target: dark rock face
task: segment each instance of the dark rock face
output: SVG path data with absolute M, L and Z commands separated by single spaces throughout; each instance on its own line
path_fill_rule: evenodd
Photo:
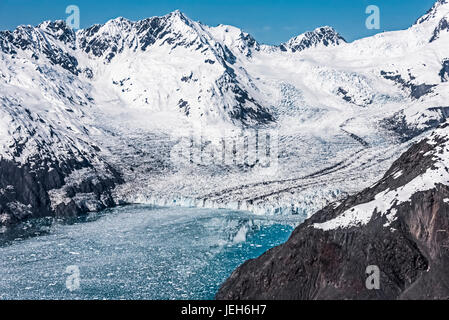
M 243 89 L 241 83 L 238 81 L 234 71 L 231 67 L 227 66 L 226 71 L 223 75 L 217 82 L 220 91 L 219 94 L 224 95 L 228 92 L 230 92 L 235 96 L 236 105 L 232 106 L 232 109 L 228 111 L 231 118 L 236 124 L 242 124 L 245 126 L 250 126 L 256 124 L 264 124 L 272 122 L 275 120 L 269 109 L 261 105 Z
M 441 19 L 438 25 L 435 29 L 433 33 L 432 37 L 430 40 L 430 42 L 432 42 L 438 39 L 439 39 L 440 34 L 445 31 L 446 32 L 448 32 L 449 30 L 449 22 L 447 18 L 442 18 L 444 19 Z
M 87 160 L 82 161 L 74 160 L 62 162 L 58 161 L 47 165 L 36 160 L 23 166 L 11 160 L 0 159 L 0 226 L 9 226 L 28 219 L 50 216 L 63 217 L 73 217 L 91 211 L 82 201 L 76 202 L 72 200 L 68 203 L 62 203 L 53 208 L 49 194 L 50 190 L 63 188 L 66 183 L 66 179 L 73 171 L 85 168 L 93 168 Z M 75 184 L 67 185 L 63 191 L 68 198 L 72 198 L 80 194 L 91 194 L 96 200 L 96 210 L 100 210 L 116 205 L 110 193 L 116 185 L 123 182 L 120 174 L 110 167 L 110 176 L 106 177 L 94 174 Z
M 354 98 L 347 90 L 341 87 L 339 87 L 336 92 L 338 96 L 339 96 L 344 100 L 349 103 L 360 106 L 361 107 L 365 107 L 371 104 L 372 102 L 372 100 L 368 98 L 364 99 L 362 103 L 357 103 Z
M 442 82 L 446 82 L 449 81 L 449 59 L 447 59 L 443 61 L 442 69 L 441 69 L 439 74 Z
M 255 39 L 255 38 L 250 35 L 246 33 L 241 33 L 240 37 L 243 43 L 245 43 L 246 47 L 253 50 L 258 51 L 260 50 L 260 47 L 258 43 Z M 246 56 L 251 57 L 252 55 L 252 51 L 250 50 L 248 50 L 246 54 Z
M 400 74 L 396 74 L 393 72 L 389 72 L 381 71 L 381 75 L 386 79 L 390 80 L 404 88 L 408 88 L 410 91 L 410 96 L 414 99 L 418 99 L 432 92 L 432 88 L 437 85 L 431 84 L 432 85 L 426 84 L 414 84 L 411 80 L 414 80 L 413 75 L 410 81 L 406 81 Z
M 392 132 L 397 135 L 399 141 L 404 142 L 408 141 L 413 138 L 425 132 L 435 128 L 446 121 L 447 118 L 449 118 L 449 107 L 434 107 L 426 109 L 432 113 L 432 115 L 427 121 L 420 122 L 420 126 L 418 128 L 416 125 L 408 123 L 404 114 L 403 111 L 397 113 L 390 117 L 384 119 L 380 124 L 380 126 Z
M 53 126 L 52 122 L 42 114 L 35 113 L 20 104 L 16 104 L 7 98 L 0 99 L 2 111 L 11 116 L 11 126 L 8 130 L 10 140 L 6 152 L 0 156 L 0 227 L 12 225 L 30 218 L 37 218 L 50 216 L 65 217 L 73 216 L 90 211 L 97 211 L 115 205 L 111 193 L 115 186 L 123 182 L 120 173 L 113 168 L 100 156 L 101 150 L 94 142 L 81 139 L 76 136 L 72 136 L 59 127 Z M 83 126 L 86 136 L 88 136 L 88 129 Z
M 449 187 L 442 184 L 436 184 L 435 188 L 413 194 L 409 202 L 405 202 L 391 206 L 397 211 L 396 218 L 386 226 L 387 218 L 375 210 L 368 224 L 343 228 L 323 229 L 318 228 L 313 225 L 331 220 L 356 205 L 371 201 L 382 191 L 395 189 L 405 185 L 436 164 L 432 154 L 446 140 L 440 139 L 435 146 L 425 140 L 413 146 L 397 160 L 377 184 L 347 199 L 337 206 L 331 205 L 318 212 L 298 227 L 286 243 L 270 250 L 258 258 L 246 262 L 232 273 L 216 295 L 216 299 L 447 299 L 449 295 L 449 227 Z M 373 265 L 380 269 L 380 288 L 369 290 L 366 285 L 367 277 L 366 268 Z M 393 175 L 400 170 L 402 173 L 398 178 Z

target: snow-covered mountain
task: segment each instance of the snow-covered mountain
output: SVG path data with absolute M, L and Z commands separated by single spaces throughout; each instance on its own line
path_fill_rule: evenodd
M 294 52 L 298 51 L 302 51 L 309 48 L 336 46 L 347 42 L 334 28 L 328 26 L 324 26 L 316 29 L 311 32 L 307 32 L 291 39 L 286 43 L 281 45 L 280 48 L 285 51 L 290 50 Z
M 0 31 L 0 211 L 2 224 L 12 223 L 29 216 L 78 214 L 87 210 L 98 210 L 120 201 L 228 207 L 262 213 L 295 213 L 307 216 L 327 203 L 370 184 L 412 143 L 444 121 L 448 116 L 449 38 L 446 21 L 449 16 L 449 3 L 439 0 L 430 11 L 407 30 L 383 33 L 348 44 L 332 27 L 322 27 L 294 38 L 278 46 L 261 45 L 250 35 L 235 27 L 222 25 L 212 27 L 193 21 L 178 11 L 162 16 L 135 21 L 119 18 L 75 32 L 69 29 L 63 21 L 45 22 L 37 26 L 20 26 L 15 31 Z M 219 149 L 224 132 L 244 136 L 256 130 L 270 130 L 279 136 L 279 165 L 275 170 L 257 165 L 207 165 L 195 162 L 179 167 L 170 161 L 170 152 L 183 138 L 196 139 L 203 135 L 201 150 L 206 148 Z

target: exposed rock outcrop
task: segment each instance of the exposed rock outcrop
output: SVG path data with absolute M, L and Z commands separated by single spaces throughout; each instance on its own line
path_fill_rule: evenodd
M 91 211 L 98 211 L 116 205 L 111 193 L 115 186 L 123 182 L 120 174 L 111 167 L 106 165 L 105 171 L 100 172 L 86 159 L 82 161 L 73 160 L 61 162 L 57 161 L 48 165 L 40 163 L 37 167 L 34 162 L 23 165 L 10 160 L 0 159 L 0 226 L 10 226 L 26 219 L 50 216 L 63 218 L 76 216 Z M 72 178 L 73 174 L 83 170 L 83 176 L 76 179 Z
M 434 132 L 431 137 L 414 145 L 396 161 L 379 182 L 338 204 L 332 204 L 318 212 L 298 227 L 286 243 L 270 250 L 258 258 L 246 262 L 236 270 L 222 286 L 217 294 L 216 299 L 447 299 L 449 295 L 449 202 L 449 151 L 448 146 L 449 126 L 447 122 Z M 366 282 L 368 277 L 367 266 L 377 266 L 380 271 L 380 289 L 368 289 Z

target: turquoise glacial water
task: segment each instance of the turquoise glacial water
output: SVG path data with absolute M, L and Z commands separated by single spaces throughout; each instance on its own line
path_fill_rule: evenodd
M 294 217 L 279 217 L 255 216 L 245 212 L 222 210 L 190 208 L 165 208 L 141 205 L 132 205 L 113 209 L 78 220 L 70 224 L 55 223 L 25 224 L 12 237 L 10 242 L 0 245 L 0 299 L 213 299 L 220 285 L 236 267 L 248 259 L 257 257 L 267 250 L 286 241 L 296 225 L 301 221 Z M 72 271 L 79 270 L 79 277 Z M 75 276 L 80 282 L 72 282 Z M 33 233 L 32 237 L 24 236 Z

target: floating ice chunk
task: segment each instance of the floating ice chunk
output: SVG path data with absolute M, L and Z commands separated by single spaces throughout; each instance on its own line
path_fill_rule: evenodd
M 233 243 L 242 243 L 246 241 L 248 230 L 249 232 L 249 229 L 247 225 L 243 225 L 239 230 L 236 235 L 235 235 L 233 239 Z

